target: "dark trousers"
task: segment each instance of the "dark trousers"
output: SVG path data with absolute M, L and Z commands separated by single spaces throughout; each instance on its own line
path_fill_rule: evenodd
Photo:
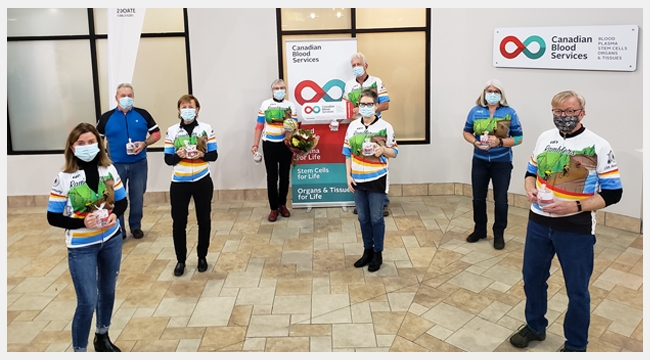
M 186 235 L 186 228 L 190 198 L 194 199 L 195 209 L 198 227 L 198 237 L 197 254 L 199 258 L 203 258 L 207 256 L 211 232 L 211 203 L 213 195 L 213 182 L 209 175 L 195 182 L 172 182 L 170 188 L 170 198 L 173 223 L 173 238 L 176 255 L 178 262 L 185 262 L 187 256 Z
M 563 274 L 568 300 L 567 311 L 563 322 L 566 348 L 574 350 L 585 350 L 588 343 L 588 331 L 590 323 L 590 302 L 589 283 L 594 267 L 594 246 L 596 239 L 594 235 L 559 231 L 529 220 L 527 229 L 522 270 L 526 297 L 525 314 L 527 324 L 536 333 L 544 333 L 549 322 L 545 317 L 547 310 L 547 281 L 550 276 L 550 269 L 553 257 L 557 255 Z
M 269 204 L 271 210 L 277 210 L 279 206 L 286 205 L 289 186 L 291 165 L 293 155 L 291 151 L 283 142 L 275 143 L 276 142 L 263 141 L 264 160 L 267 174 L 267 189 Z M 279 179 L 279 187 L 278 184 L 278 177 Z
M 473 158 L 471 176 L 472 180 L 473 202 L 473 215 L 475 226 L 474 231 L 482 234 L 487 232 L 487 210 L 486 203 L 489 183 L 492 179 L 492 183 L 495 206 L 493 233 L 502 236 L 507 225 L 508 207 L 508 197 L 507 193 L 509 186 L 513 166 L 511 162 L 507 161 L 500 162 L 496 161 L 491 162 L 483 160 L 477 158 Z

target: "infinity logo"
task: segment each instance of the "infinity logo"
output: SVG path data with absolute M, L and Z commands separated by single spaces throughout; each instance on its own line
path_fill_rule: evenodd
M 523 43 L 517 38 L 514 36 L 508 36 L 503 39 L 500 44 L 500 51 L 503 56 L 508 59 L 513 59 L 523 52 L 526 57 L 533 60 L 540 58 L 545 53 L 546 45 L 544 41 L 541 37 L 536 35 L 532 35 L 526 39 Z M 530 52 L 527 46 L 534 42 L 538 43 L 540 49 L 535 53 Z M 517 48 L 512 52 L 508 52 L 506 49 L 506 45 L 509 43 L 514 43 Z
M 341 80 L 337 79 L 330 79 L 322 88 L 313 81 L 311 80 L 305 80 L 299 83 L 296 87 L 294 91 L 294 97 L 298 104 L 302 105 L 308 102 L 317 102 L 322 99 L 327 102 L 332 102 L 341 101 L 345 87 L 345 83 Z M 310 99 L 304 99 L 302 96 L 302 91 L 306 88 L 311 88 L 316 94 Z M 341 95 L 337 98 L 333 98 L 328 95 L 328 93 L 332 87 L 337 87 L 341 89 Z
M 307 106 L 303 108 L 305 113 L 307 114 L 311 114 L 312 112 L 315 114 L 316 114 L 320 113 L 321 109 L 319 106 L 313 106 L 315 107 Z

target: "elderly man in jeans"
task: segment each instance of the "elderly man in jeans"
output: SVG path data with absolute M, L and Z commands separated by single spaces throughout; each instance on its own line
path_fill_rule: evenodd
M 594 267 L 595 211 L 616 203 L 622 198 L 622 188 L 618 167 L 612 148 L 606 140 L 585 128 L 581 122 L 586 114 L 584 97 L 572 91 L 562 91 L 554 96 L 551 101 L 553 118 L 556 129 L 546 131 L 540 135 L 528 164 L 525 181 L 525 187 L 531 206 L 524 250 L 523 269 L 524 290 L 526 295 L 525 315 L 526 323 L 510 339 L 511 345 L 523 349 L 532 341 L 542 341 L 546 339 L 547 284 L 552 259 L 556 254 L 561 266 L 569 301 L 564 323 L 565 342 L 560 352 L 586 352 L 590 320 L 590 305 L 589 282 Z
M 118 85 L 116 95 L 117 107 L 101 115 L 97 125 L 98 132 L 105 137 L 108 143 L 109 155 L 122 180 L 123 184 L 127 188 L 129 209 L 129 227 L 134 238 L 139 239 L 144 236 L 141 226 L 141 220 L 143 216 L 143 198 L 146 188 L 148 169 L 146 154 L 146 147 L 153 144 L 159 140 L 161 136 L 159 128 L 151 115 L 145 110 L 133 106 L 134 91 L 132 86 L 126 82 Z M 123 215 L 119 218 L 123 240 L 127 236 L 125 220 Z

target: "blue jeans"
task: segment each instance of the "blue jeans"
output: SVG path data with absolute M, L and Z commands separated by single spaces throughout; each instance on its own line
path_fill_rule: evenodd
M 492 162 L 479 159 L 474 157 L 472 163 L 472 169 L 471 173 L 473 197 L 473 215 L 475 226 L 474 231 L 483 234 L 487 234 L 487 207 L 486 205 L 489 181 L 492 180 L 493 191 L 495 206 L 493 233 L 502 236 L 507 226 L 508 206 L 508 190 L 513 166 L 511 162 L 507 161 L 502 162 L 494 161 Z
M 94 311 L 97 311 L 96 327 L 109 329 L 114 303 L 116 282 L 120 267 L 122 251 L 122 235 L 118 232 L 115 236 L 102 243 L 76 248 L 68 248 L 68 266 L 77 297 L 77 304 L 72 323 L 72 342 L 74 350 L 85 349 L 87 345 Z
M 354 193 L 355 204 L 358 214 L 358 218 L 360 225 L 362 236 L 364 249 L 372 249 L 376 252 L 383 251 L 385 231 L 385 224 L 383 214 L 383 208 L 386 197 L 386 193 L 372 192 L 356 189 Z
M 133 163 L 113 163 L 119 175 L 128 194 L 129 212 L 129 227 L 131 231 L 141 228 L 141 220 L 143 216 L 143 196 L 146 191 L 148 168 L 147 158 Z M 126 224 L 124 220 L 124 214 L 119 219 L 123 236 L 126 236 Z
M 562 269 L 569 303 L 564 322 L 565 347 L 574 350 L 585 350 L 588 342 L 588 330 L 590 322 L 590 296 L 588 288 L 594 265 L 594 245 L 596 241 L 595 235 L 558 231 L 529 220 L 524 251 L 523 268 L 524 289 L 526 296 L 525 316 L 528 326 L 535 332 L 539 334 L 545 332 L 548 322 L 545 316 L 547 309 L 547 281 L 552 259 L 556 253 Z
M 387 195 L 388 194 L 384 194 L 385 196 L 385 200 L 384 198 L 383 204 L 384 206 L 388 206 L 390 203 L 390 201 Z

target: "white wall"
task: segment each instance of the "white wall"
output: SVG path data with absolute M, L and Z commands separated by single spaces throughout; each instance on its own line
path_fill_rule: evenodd
M 550 111 L 550 99 L 557 91 L 572 89 L 584 95 L 587 101 L 584 125 L 607 139 L 613 147 L 620 167 L 624 190 L 623 201 L 607 209 L 612 212 L 635 217 L 641 215 L 642 154 L 634 150 L 642 148 L 642 124 L 643 22 L 642 9 L 491 9 L 432 9 L 431 145 L 400 146 L 400 156 L 391 163 L 391 184 L 454 182 L 470 183 L 471 146 L 462 139 L 461 132 L 467 114 L 487 79 L 498 78 L 503 83 L 510 104 L 518 111 L 524 130 L 524 143 L 514 148 L 514 167 L 510 191 L 523 195 L 523 176 L 537 136 L 543 131 L 553 127 Z M 212 166 L 215 189 L 248 189 L 265 187 L 265 173 L 263 165 L 255 165 L 250 154 L 256 115 L 260 103 L 271 95 L 270 84 L 278 74 L 275 9 L 188 9 L 193 89 L 202 106 L 200 119 L 212 124 L 217 134 L 220 158 Z M 492 63 L 493 29 L 497 27 L 521 27 L 583 25 L 621 25 L 633 24 L 641 26 L 637 68 L 636 72 L 619 72 L 493 68 Z M 62 164 L 62 155 L 8 156 L 8 169 L 19 169 L 34 176 L 8 179 L 8 195 L 47 195 L 54 176 Z M 162 153 L 150 153 L 148 191 L 168 191 L 171 169 L 164 163 Z M 389 79 L 392 74 L 375 74 Z

